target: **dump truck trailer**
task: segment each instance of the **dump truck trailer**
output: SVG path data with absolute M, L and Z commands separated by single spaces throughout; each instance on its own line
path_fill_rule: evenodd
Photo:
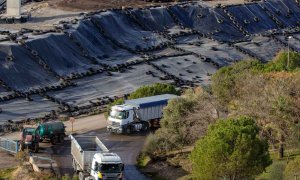
M 114 179 L 119 180 L 123 179 L 124 174 L 123 173 L 124 169 L 124 165 L 120 158 L 117 154 L 109 152 L 105 145 L 99 140 L 97 136 L 71 136 L 71 151 L 73 167 L 74 171 L 78 173 L 80 180 L 86 179 L 90 179 L 99 180 L 97 179 L 105 180 L 109 179 L 110 180 Z
M 125 100 L 125 104 L 112 106 L 109 114 L 108 121 L 107 131 L 117 133 L 125 133 L 129 134 L 135 131 L 147 131 L 151 127 L 156 126 L 163 115 L 163 109 L 168 103 L 170 99 L 178 98 L 178 96 L 169 94 L 163 94 L 165 95 L 160 95 L 143 98 L 136 99 L 132 100 Z

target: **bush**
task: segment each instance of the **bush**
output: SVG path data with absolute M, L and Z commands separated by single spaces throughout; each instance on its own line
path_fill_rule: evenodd
M 17 168 L 14 167 L 14 168 L 1 169 L 0 172 L 0 179 L 10 179 L 12 177 L 13 173 Z
M 296 52 L 290 52 L 289 55 L 289 62 L 288 59 L 288 53 L 283 51 L 282 51 L 277 54 L 277 55 L 272 61 L 265 65 L 264 71 L 267 72 L 289 71 L 293 71 L 298 68 L 300 67 L 300 54 Z
M 298 176 L 299 179 L 300 175 L 300 157 L 298 157 L 288 163 L 285 169 L 284 174 L 284 179 L 288 180 L 293 179 L 295 179 L 295 176 Z
M 136 92 L 131 93 L 128 99 L 134 99 L 146 97 L 158 95 L 165 94 L 172 94 L 179 95 L 179 91 L 176 90 L 175 86 L 167 84 L 163 84 L 157 83 L 152 85 L 146 86 L 142 86 L 135 91 Z
M 259 129 L 252 118 L 242 117 L 238 119 L 219 120 L 216 124 L 210 126 L 207 134 L 204 138 L 199 140 L 191 154 L 190 158 L 193 164 L 193 174 L 196 179 L 237 179 L 250 179 L 263 172 L 267 166 L 269 166 L 272 162 L 269 154 L 267 141 L 259 138 Z
M 237 63 L 232 66 L 223 67 L 220 69 L 213 75 L 212 80 L 212 91 L 214 96 L 218 99 L 219 103 L 220 103 L 225 106 L 231 101 L 236 94 L 235 88 L 235 82 L 237 78 L 242 76 L 250 72 L 250 70 L 258 70 L 263 69 L 263 66 L 259 61 L 255 60 L 247 60 L 245 61 L 241 61 Z
M 212 90 L 213 94 L 218 100 L 222 105 L 226 107 L 236 96 L 239 90 L 239 89 L 235 87 L 237 79 L 242 79 L 246 75 L 252 74 L 254 75 L 272 72 L 286 71 L 290 72 L 299 70 L 300 66 L 300 54 L 296 52 L 290 52 L 289 59 L 289 66 L 288 63 L 288 53 L 281 51 L 277 55 L 273 60 L 268 63 L 264 64 L 256 60 L 251 60 L 241 61 L 231 66 L 224 67 L 220 69 L 213 75 L 212 80 Z
M 213 99 L 207 92 L 200 88 L 193 90 L 191 89 L 187 90 L 181 98 L 174 99 L 170 100 L 168 104 L 163 111 L 164 115 L 160 123 L 162 127 L 156 131 L 154 135 L 150 135 L 147 139 L 145 147 L 145 153 L 151 156 L 155 156 L 160 154 L 164 154 L 171 150 L 176 150 L 181 149 L 185 146 L 193 144 L 198 138 L 204 135 L 209 124 L 214 122 L 217 118 L 217 114 Z

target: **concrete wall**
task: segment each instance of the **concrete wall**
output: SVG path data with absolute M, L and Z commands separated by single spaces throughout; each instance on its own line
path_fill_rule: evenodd
M 21 12 L 21 0 L 7 0 L 7 14 L 5 15 L 10 16 L 20 16 Z

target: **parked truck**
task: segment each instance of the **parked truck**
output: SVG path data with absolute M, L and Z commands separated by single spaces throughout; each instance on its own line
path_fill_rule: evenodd
M 74 171 L 78 173 L 80 180 L 86 179 L 101 180 L 111 180 L 115 179 L 118 180 L 122 180 L 123 178 L 124 165 L 120 158 L 117 154 L 109 152 L 105 145 L 99 140 L 97 136 L 71 136 L 71 150 L 73 166 Z
M 159 121 L 163 115 L 163 109 L 167 104 L 170 99 L 178 98 L 178 96 L 169 94 L 163 94 L 165 95 L 160 95 L 143 98 L 136 99 L 132 100 L 125 100 L 125 104 L 112 106 L 109 114 L 108 121 L 107 131 L 117 133 L 125 133 L 130 134 L 131 132 L 142 131 L 147 131 L 150 127 L 152 128 L 159 125 Z

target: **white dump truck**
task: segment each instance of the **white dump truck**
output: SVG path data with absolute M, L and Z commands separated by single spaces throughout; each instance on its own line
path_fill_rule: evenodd
M 167 104 L 170 99 L 178 98 L 178 96 L 169 94 L 163 94 L 165 95 L 160 95 L 143 98 L 136 99 L 132 100 L 125 100 L 125 104 L 112 106 L 109 114 L 108 121 L 107 131 L 117 133 L 125 133 L 129 134 L 136 131 L 147 131 L 151 127 L 155 127 L 159 122 L 162 117 L 163 113 L 163 109 Z
M 95 136 L 74 136 L 70 135 L 71 141 L 71 151 L 73 166 L 75 172 L 79 173 L 79 179 L 82 180 L 122 180 L 124 173 L 124 165 L 121 160 L 121 159 L 117 154 L 109 152 L 105 145 Z

